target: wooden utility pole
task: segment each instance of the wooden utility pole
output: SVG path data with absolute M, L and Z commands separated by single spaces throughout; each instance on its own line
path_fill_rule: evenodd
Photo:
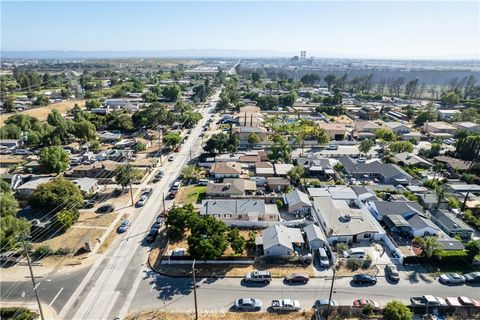
M 45 320 L 39 296 L 37 289 L 37 284 L 36 284 L 30 259 L 25 240 L 25 236 L 21 236 L 21 238 L 23 246 L 25 257 L 26 255 L 27 262 L 29 269 L 33 287 L 33 290 L 35 293 L 36 298 L 39 310 L 40 316 L 42 320 Z
M 195 320 L 198 320 L 198 312 L 197 299 L 196 288 L 195 271 L 195 258 L 192 264 L 192 277 L 194 296 L 195 314 Z
M 334 285 L 335 277 L 336 273 L 335 266 L 333 266 L 332 271 L 333 269 L 333 274 L 330 291 L 329 296 L 327 311 L 327 313 L 325 319 L 328 320 L 329 317 L 331 312 L 332 297 Z

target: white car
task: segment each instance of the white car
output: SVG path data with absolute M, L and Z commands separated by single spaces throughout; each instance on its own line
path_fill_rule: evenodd
M 448 273 L 440 275 L 439 280 L 441 282 L 445 284 L 464 284 L 465 282 L 465 277 L 457 273 Z
M 142 195 L 139 200 L 138 200 L 136 204 L 138 205 L 136 206 L 142 207 L 140 206 L 144 206 L 148 199 L 148 196 L 146 195 Z

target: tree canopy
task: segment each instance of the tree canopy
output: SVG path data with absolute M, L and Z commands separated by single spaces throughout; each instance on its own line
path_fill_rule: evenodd
M 78 186 L 69 180 L 62 178 L 56 178 L 48 182 L 39 185 L 29 198 L 28 201 L 32 208 L 43 212 L 54 213 L 58 212 L 67 207 L 73 209 L 77 209 L 83 206 L 83 197 Z
M 42 167 L 48 172 L 60 173 L 67 170 L 69 162 L 69 156 L 67 152 L 62 148 L 58 146 L 54 146 L 50 147 L 46 147 L 41 150 L 39 156 L 39 162 Z
M 383 315 L 383 319 L 388 320 L 412 320 L 413 318 L 413 313 L 406 305 L 399 301 L 393 301 L 387 302 L 387 304 L 383 309 L 382 313 Z

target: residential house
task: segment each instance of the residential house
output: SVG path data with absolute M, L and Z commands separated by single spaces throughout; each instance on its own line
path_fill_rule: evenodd
M 269 227 L 263 230 L 261 236 L 256 238 L 256 246 L 263 246 L 263 251 L 265 256 L 290 256 L 294 254 L 296 247 L 302 247 L 304 243 L 304 240 L 300 229 L 296 228 L 289 228 L 283 225 L 276 224 Z
M 116 133 L 108 131 L 100 131 L 102 132 L 98 132 L 98 137 L 101 142 L 103 142 L 107 143 L 120 141 L 122 139 L 122 135 L 120 133 Z
M 413 139 L 418 141 L 425 140 L 426 138 L 426 136 L 421 133 L 417 131 L 413 131 L 409 133 L 407 133 L 402 135 L 401 138 L 404 141 L 409 141 Z
M 423 210 L 417 202 L 413 201 L 369 201 L 365 204 L 367 208 L 377 220 L 381 221 L 385 216 L 392 215 L 400 215 L 406 218 L 412 215 L 417 214 L 422 214 Z
M 345 124 L 339 123 L 330 123 L 320 122 L 319 125 L 320 128 L 325 130 L 330 140 L 340 141 L 346 139 L 349 133 L 349 131 L 346 126 Z
M 240 163 L 232 162 L 216 162 L 212 167 L 210 170 L 210 174 L 214 176 L 216 178 L 214 179 L 233 178 L 239 178 L 242 173 L 242 167 Z
M 466 131 L 468 133 L 480 132 L 480 124 L 475 123 L 471 122 L 457 122 L 453 123 L 453 126 L 460 130 Z
M 446 167 L 448 171 L 453 172 L 455 171 L 464 172 L 471 170 L 473 166 L 474 162 L 472 161 L 467 161 L 447 156 L 437 156 L 433 159 L 437 162 L 443 163 Z
M 313 207 L 319 221 L 325 233 L 329 243 L 342 242 L 355 242 L 373 239 L 375 234 L 384 233 L 381 227 L 366 210 L 358 199 L 337 199 L 326 196 L 324 197 L 314 197 Z
M 432 164 L 421 157 L 412 153 L 407 152 L 403 152 L 394 155 L 394 160 L 399 164 L 403 166 L 411 166 L 419 168 L 423 168 L 428 169 L 432 167 Z
M 114 171 L 120 164 L 120 163 L 114 161 L 108 160 L 97 162 L 93 164 L 83 165 L 74 167 L 69 175 L 71 177 L 80 178 L 84 177 L 102 179 L 108 179 L 113 177 Z
M 287 207 L 290 214 L 301 216 L 305 216 L 311 212 L 312 204 L 307 194 L 304 193 L 297 189 L 295 189 L 284 196 L 284 202 Z
M 248 226 L 257 226 L 261 225 L 261 222 L 270 223 L 275 223 L 281 220 L 276 204 L 265 204 L 265 200 L 253 199 L 230 200 L 222 199 L 212 199 L 210 200 L 203 200 L 200 211 L 200 215 L 210 215 L 229 225 Z
M 265 141 L 267 140 L 268 132 L 265 128 L 261 127 L 254 127 L 241 126 L 237 127 L 234 127 L 233 132 L 238 138 L 240 142 L 240 144 L 247 144 L 249 136 L 253 133 L 257 135 L 260 139 L 260 141 Z
M 289 188 L 290 186 L 290 180 L 285 178 L 279 177 L 267 177 L 266 179 L 266 183 L 269 189 L 273 191 L 280 192 L 285 190 Z
M 327 243 L 327 239 L 322 229 L 318 226 L 313 223 L 310 224 L 304 227 L 304 231 L 306 236 L 308 247 L 312 251 L 319 248 L 323 248 Z
M 23 141 L 18 139 L 0 139 L 0 149 L 8 149 L 12 150 L 17 148 L 23 145 Z
M 470 240 L 474 232 L 473 228 L 472 228 L 462 220 L 449 211 L 439 209 L 441 210 L 434 210 L 430 211 L 431 215 L 431 220 L 443 230 L 448 236 L 453 237 L 459 236 L 464 240 Z
M 231 197 L 242 196 L 246 194 L 253 194 L 256 190 L 256 185 L 255 181 L 243 179 L 235 179 L 227 178 L 221 183 L 208 183 L 206 191 L 206 196 L 211 198 L 218 197 Z
M 98 161 L 103 161 L 107 160 L 119 162 L 122 162 L 126 160 L 131 158 L 133 154 L 133 150 L 127 150 L 111 149 L 107 149 L 109 150 L 104 150 L 100 152 L 95 156 Z
M 294 165 L 290 164 L 284 164 L 276 163 L 278 164 L 274 164 L 275 171 L 275 175 L 277 176 L 286 177 L 289 171 L 294 168 Z
M 37 176 L 19 186 L 16 191 L 19 198 L 26 199 L 36 190 L 38 186 L 44 183 L 51 181 L 54 178 L 50 176 L 40 176 L 42 177 Z
M 448 200 L 446 199 L 442 199 L 439 204 L 438 202 L 438 198 L 436 194 L 437 193 L 427 192 L 429 193 L 417 194 L 419 204 L 424 208 L 427 210 L 429 210 L 437 207 L 441 209 L 443 208 L 447 208 L 449 207 Z
M 335 175 L 333 168 L 338 162 L 337 160 L 322 157 L 317 154 L 308 153 L 304 156 L 295 158 L 293 160 L 295 164 L 304 167 L 304 175 L 308 177 L 329 178 Z
M 369 120 L 374 120 L 379 118 L 380 116 L 380 109 L 376 107 L 372 106 L 362 106 L 358 111 L 358 116 L 360 119 Z
M 442 109 L 438 110 L 438 111 L 441 120 L 449 120 L 456 115 L 462 113 L 458 110 L 452 109 Z
M 269 162 L 259 162 L 255 163 L 255 172 L 256 176 L 263 177 L 273 177 L 275 172 L 274 169 L 274 165 Z
M 449 183 L 444 185 L 446 193 L 447 192 L 458 194 L 475 193 L 480 193 L 480 185 L 474 184 L 458 183 Z
M 398 135 L 402 135 L 410 132 L 411 130 L 412 129 L 408 126 L 400 122 L 385 122 L 384 125 L 384 127 L 390 129 L 394 134 Z
M 378 179 L 380 183 L 398 185 L 398 184 L 407 185 L 411 184 L 413 178 L 398 166 L 393 164 L 385 164 L 378 160 L 363 162 L 359 162 L 349 157 L 343 157 L 338 160 L 344 165 L 344 170 L 349 176 L 358 180 L 373 179 Z
M 98 180 L 96 179 L 86 177 L 84 178 L 79 178 L 72 180 L 73 183 L 78 186 L 82 193 L 82 194 L 87 195 L 95 194 L 98 189 Z
M 359 140 L 370 138 L 368 139 L 375 139 L 376 137 L 376 132 L 382 127 L 372 122 L 366 121 L 355 121 L 355 132 L 354 136 Z
M 432 137 L 450 137 L 454 135 L 457 130 L 458 129 L 449 124 L 444 122 L 428 122 L 428 121 L 424 123 L 423 127 L 423 131 L 427 134 Z

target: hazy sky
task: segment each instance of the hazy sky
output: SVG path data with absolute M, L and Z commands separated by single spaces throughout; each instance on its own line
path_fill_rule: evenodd
M 424 1 L 420 2 L 408 1 L 399 2 L 387 1 L 367 2 L 363 1 L 273 2 L 243 2 L 221 1 L 213 2 L 117 1 L 95 2 L 91 1 L 33 2 L 15 2 L 1 1 L 1 50 L 78 50 L 87 51 L 110 50 L 155 50 L 178 49 L 269 49 L 288 52 L 307 50 L 307 55 L 330 57 L 437 58 L 480 58 L 480 1 L 464 2 L 455 1 L 443 2 Z

